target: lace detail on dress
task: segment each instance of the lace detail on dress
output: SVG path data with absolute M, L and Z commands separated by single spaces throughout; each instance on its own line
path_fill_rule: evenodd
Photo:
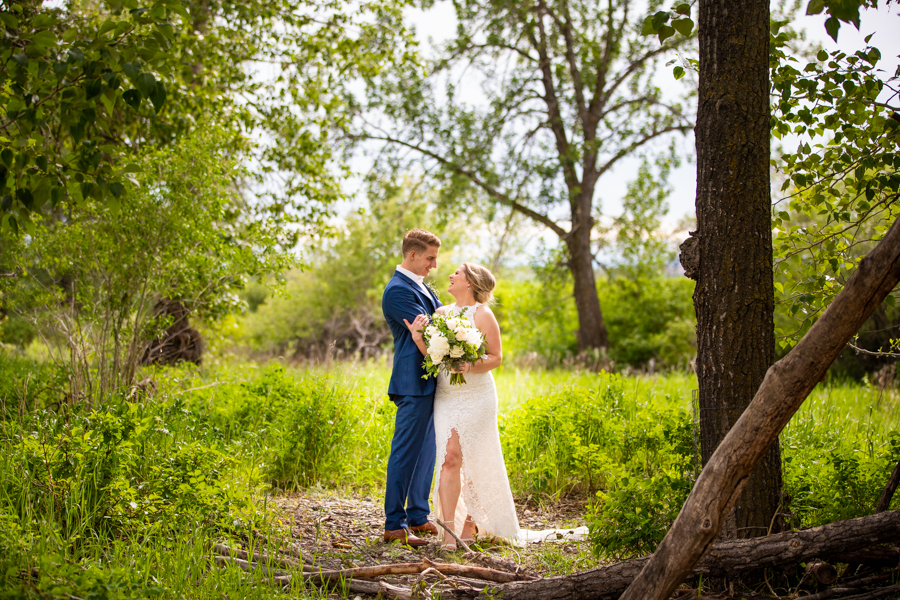
M 434 422 L 438 454 L 434 497 L 435 513 L 439 519 L 455 521 L 454 531 L 460 533 L 467 513 L 476 521 L 481 535 L 492 535 L 518 544 L 519 528 L 500 443 L 497 417 L 498 401 L 492 373 L 466 373 L 466 384 L 451 387 L 447 374 L 441 373 L 438 378 L 434 407 Z M 462 451 L 461 492 L 455 515 L 445 518 L 441 510 L 438 492 L 441 484 L 441 467 L 445 461 L 447 445 L 453 430 L 457 431 Z M 451 306 L 449 310 L 455 314 L 464 315 L 474 326 L 474 316 L 481 304 L 467 307 Z

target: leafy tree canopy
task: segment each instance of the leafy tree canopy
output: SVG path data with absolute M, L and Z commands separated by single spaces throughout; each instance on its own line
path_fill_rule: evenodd
M 342 123 L 353 79 L 375 73 L 388 61 L 412 61 L 398 6 L 389 0 L 352 7 L 338 0 L 310 0 L 299 4 L 285 0 L 216 0 L 200 3 L 159 0 L 143 5 L 134 0 L 66 4 L 63 8 L 48 7 L 38 0 L 7 4 L 0 12 L 4 34 L 0 39 L 0 219 L 5 230 L 31 229 L 31 214 L 94 199 L 116 208 L 125 200 L 126 184 L 140 164 L 133 156 L 144 146 L 165 145 L 193 130 L 211 123 L 233 131 L 232 152 L 251 152 L 254 160 L 247 184 L 259 199 L 255 206 L 301 224 L 321 225 L 328 206 L 342 195 L 337 180 L 341 173 L 338 149 L 329 142 L 332 129 Z

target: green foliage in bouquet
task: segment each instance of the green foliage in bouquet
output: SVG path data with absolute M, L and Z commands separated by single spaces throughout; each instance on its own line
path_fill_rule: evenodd
M 432 317 L 432 322 L 424 331 L 423 335 L 428 352 L 423 363 L 426 373 L 422 378 L 435 377 L 442 371 L 449 374 L 451 386 L 465 384 L 465 379 L 462 373 L 458 372 L 466 363 L 475 363 L 486 351 L 484 336 L 466 317 L 436 313 Z

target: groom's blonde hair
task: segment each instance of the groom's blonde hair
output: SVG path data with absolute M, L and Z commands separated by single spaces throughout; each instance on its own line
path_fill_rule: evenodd
M 466 262 L 462 264 L 466 280 L 470 286 L 476 301 L 485 304 L 490 304 L 494 298 L 492 292 L 496 285 L 496 280 L 492 273 L 485 267 L 474 263 Z
M 425 252 L 430 247 L 440 248 L 441 242 L 439 238 L 430 232 L 420 229 L 413 229 L 405 233 L 402 244 L 402 255 L 404 258 L 412 251 L 419 253 Z

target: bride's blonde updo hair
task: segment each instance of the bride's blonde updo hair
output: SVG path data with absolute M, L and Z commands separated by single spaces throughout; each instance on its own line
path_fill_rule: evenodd
M 467 281 L 470 286 L 476 301 L 486 305 L 492 303 L 494 299 L 492 292 L 496 285 L 496 280 L 490 271 L 486 268 L 477 264 L 465 262 L 462 266 Z

